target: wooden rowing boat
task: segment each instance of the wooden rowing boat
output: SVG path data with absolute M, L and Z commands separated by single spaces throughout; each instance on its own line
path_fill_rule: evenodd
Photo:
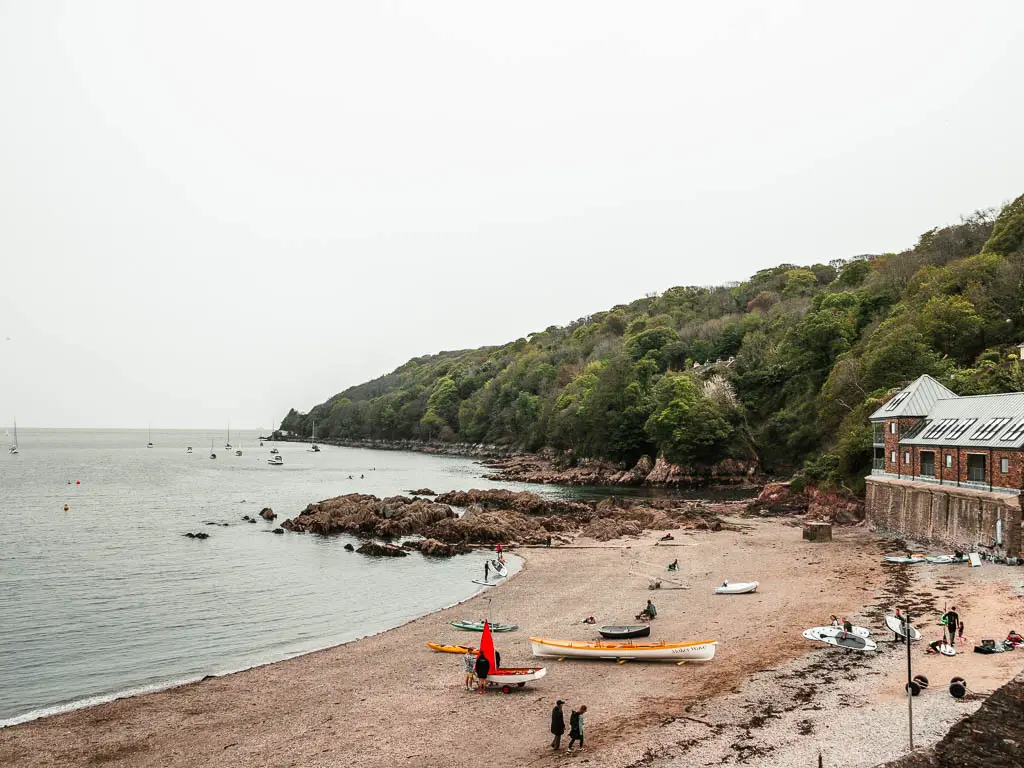
M 615 640 L 622 640 L 635 638 L 648 637 L 650 634 L 650 624 L 637 625 L 603 626 L 598 628 L 599 633 L 605 638 Z
M 714 657 L 718 640 L 709 640 L 690 642 L 650 642 L 642 643 L 607 641 L 573 641 L 534 637 L 530 637 L 533 654 L 539 657 L 558 657 L 653 660 L 694 661 L 709 661 Z

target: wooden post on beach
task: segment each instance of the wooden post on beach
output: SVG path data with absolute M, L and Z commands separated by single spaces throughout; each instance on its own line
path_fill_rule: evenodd
M 912 703 L 913 697 L 911 659 L 911 645 L 912 641 L 911 616 L 908 608 L 905 617 L 905 622 L 907 650 L 907 682 L 908 706 L 908 715 L 909 737 L 910 751 L 914 751 L 913 732 L 913 718 Z

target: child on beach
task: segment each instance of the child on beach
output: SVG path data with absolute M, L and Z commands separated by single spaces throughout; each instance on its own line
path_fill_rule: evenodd
M 467 690 L 472 690 L 472 686 L 475 672 L 476 657 L 472 648 L 469 648 L 463 658 L 464 662 L 465 686 Z

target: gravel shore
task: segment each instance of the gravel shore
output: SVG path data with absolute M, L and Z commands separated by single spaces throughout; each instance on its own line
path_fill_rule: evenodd
M 1017 569 L 995 566 L 883 566 L 880 553 L 891 545 L 860 528 L 838 529 L 833 543 L 809 544 L 801 541 L 800 528 L 783 521 L 742 519 L 739 531 L 676 533 L 674 542 L 659 543 L 660 533 L 605 544 L 579 539 L 576 546 L 522 550 L 527 565 L 518 576 L 462 605 L 435 613 L 383 634 L 261 668 L 0 730 L 0 766 L 115 766 L 436 766 L 547 765 L 573 761 L 597 766 L 816 765 L 819 750 L 826 765 L 872 766 L 906 749 L 905 650 L 882 643 L 876 654 L 855 654 L 803 640 L 799 632 L 837 613 L 871 627 L 882 640 L 881 616 L 910 601 L 933 628 L 944 601 L 955 600 L 967 623 L 971 643 L 1024 627 L 1022 603 L 1010 585 L 1020 583 Z M 448 621 L 484 617 L 520 624 L 520 631 L 495 636 L 506 667 L 533 664 L 528 636 L 593 639 L 598 633 L 580 620 L 593 614 L 601 624 L 629 622 L 650 596 L 660 608 L 651 638 L 665 640 L 720 640 L 714 661 L 687 665 L 544 660 L 549 676 L 511 694 L 478 696 L 463 691 L 460 656 L 430 652 L 425 642 L 474 642 L 480 635 L 454 630 Z M 974 690 L 989 690 L 1024 668 L 1024 651 L 996 656 L 927 657 L 914 646 L 915 671 L 928 675 L 934 687 L 914 700 L 918 742 L 928 744 L 977 705 L 956 703 L 946 692 L 949 676 L 961 674 Z M 556 698 L 587 705 L 587 752 L 573 757 L 551 753 L 549 713 Z M 651 590 L 635 571 L 654 571 L 678 557 L 679 579 L 690 588 Z M 723 580 L 761 580 L 761 589 L 751 595 L 715 596 L 712 589 Z

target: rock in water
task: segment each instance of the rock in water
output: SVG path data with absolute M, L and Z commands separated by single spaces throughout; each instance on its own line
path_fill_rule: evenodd
M 354 548 L 352 544 L 351 543 L 347 543 L 343 546 L 346 551 L 353 552 Z
M 398 547 L 386 545 L 371 541 L 366 541 L 356 551 L 362 554 L 373 556 L 398 557 L 407 557 L 408 553 L 404 550 Z
M 284 534 L 284 529 L 280 527 L 273 529 L 273 534 Z
M 270 521 L 276 519 L 277 516 L 270 507 L 261 509 L 259 515 L 264 519 Z

